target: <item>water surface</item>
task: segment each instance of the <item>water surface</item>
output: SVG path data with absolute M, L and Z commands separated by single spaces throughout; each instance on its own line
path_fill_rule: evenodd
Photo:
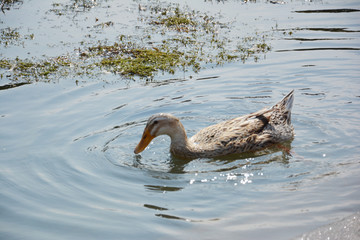
M 257 62 L 235 63 L 209 67 L 196 74 L 179 72 L 172 76 L 160 75 L 151 82 L 122 80 L 117 76 L 106 74 L 99 80 L 80 79 L 55 82 L 11 85 L 6 77 L 1 79 L 0 104 L 0 200 L 0 238 L 5 239 L 192 239 L 217 239 L 221 238 L 254 239 L 289 239 L 358 211 L 360 207 L 360 143 L 358 137 L 360 133 L 360 60 L 359 51 L 360 11 L 322 11 L 328 9 L 360 9 L 358 1 L 290 1 L 283 4 L 272 4 L 267 2 L 245 3 L 240 1 L 208 2 L 197 1 L 188 5 L 195 9 L 207 9 L 210 13 L 219 11 L 229 19 L 236 19 L 242 23 L 235 32 L 252 30 L 275 32 L 269 41 L 273 49 Z M 179 117 L 190 135 L 211 124 L 273 105 L 292 89 L 296 90 L 292 117 L 296 135 L 290 146 L 292 155 L 287 154 L 279 149 L 271 149 L 261 156 L 246 155 L 188 161 L 173 158 L 169 153 L 170 138 L 158 137 L 141 155 L 134 155 L 133 150 L 140 138 L 147 119 L 150 115 L 161 112 L 171 113 Z M 35 39 L 25 48 L 18 46 L 1 49 L 1 55 L 7 57 L 43 55 L 45 50 L 49 57 L 64 51 L 72 51 L 87 30 L 84 19 L 101 16 L 116 23 L 104 36 L 110 39 L 136 19 L 136 2 L 104 1 L 99 9 L 69 17 L 63 23 L 47 12 L 51 3 L 40 1 L 29 1 L 1 16 L 1 27 L 14 26 L 25 32 L 31 29 L 47 40 Z M 26 11 L 38 13 L 33 23 Z M 124 9 L 125 15 L 115 15 L 115 9 Z M 95 41 L 101 34 L 92 33 Z M 62 37 L 67 44 L 58 42 Z M 33 3 L 40 3 L 36 9 Z

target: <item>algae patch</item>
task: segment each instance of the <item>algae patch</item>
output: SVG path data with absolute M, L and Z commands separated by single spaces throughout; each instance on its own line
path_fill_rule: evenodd
M 69 2 L 65 4 L 66 3 L 60 3 L 56 2 L 52 4 L 52 8 L 48 11 L 51 12 L 59 16 L 76 13 L 79 12 L 89 11 L 95 7 L 100 6 L 103 1 L 99 0 L 73 0 Z
M 18 29 L 14 28 L 7 27 L 7 28 L 0 29 L 0 45 L 7 47 L 11 45 L 24 45 L 24 40 L 31 40 L 35 38 L 34 34 L 30 34 L 22 36 L 18 31 Z
M 12 8 L 10 7 L 15 7 L 20 5 L 24 3 L 23 2 L 22 0 L 2 0 L 0 4 L 0 8 L 3 13 L 5 13 L 5 10 L 9 10 L 8 11 Z
M 156 72 L 161 71 L 175 74 L 175 69 L 182 61 L 181 59 L 182 53 L 174 51 L 173 52 L 163 51 L 156 48 L 147 48 L 134 46 L 134 44 L 128 43 L 116 43 L 110 46 L 103 46 L 101 45 L 89 48 L 89 51 L 94 54 L 102 56 L 102 60 L 95 65 L 103 69 L 105 69 L 114 73 L 129 77 L 136 76 L 148 78 L 153 77 Z
M 59 57 L 50 59 L 38 61 L 29 59 L 21 59 L 17 58 L 13 60 L 5 59 L 6 58 L 0 59 L 0 68 L 7 70 L 5 73 L 1 74 L 1 78 L 6 77 L 14 81 L 26 80 L 27 81 L 50 81 L 49 76 L 56 73 L 60 73 L 60 70 L 65 70 L 71 65 L 71 61 L 65 58 Z
M 60 56 L 42 59 L 8 59 L 4 57 L 0 60 L 1 77 L 5 77 L 14 81 L 49 81 L 63 78 L 89 76 L 90 78 L 97 77 L 105 72 L 110 72 L 118 76 L 122 79 L 141 79 L 152 80 L 158 73 L 174 74 L 178 71 L 186 72 L 190 71 L 197 72 L 206 67 L 213 67 L 231 62 L 240 61 L 244 63 L 251 58 L 256 61 L 272 48 L 265 42 L 268 38 L 265 34 L 259 33 L 241 38 L 231 33 L 235 23 L 223 21 L 220 15 L 212 16 L 204 12 L 192 10 L 187 6 L 171 3 L 166 3 L 154 0 L 132 5 L 134 14 L 138 13 L 139 27 L 135 26 L 133 35 L 120 35 L 112 42 L 107 40 L 93 43 L 80 42 L 81 47 L 76 48 L 73 53 L 66 53 Z M 102 3 L 95 1 L 72 1 L 68 4 L 54 3 L 50 12 L 60 17 L 71 12 L 88 11 Z M 21 36 L 16 29 L 5 28 L 1 32 L 0 44 L 7 46 L 26 39 L 34 38 L 34 35 Z M 106 21 L 93 26 L 100 30 L 111 26 L 116 31 L 116 22 Z M 134 5 L 138 8 L 136 12 Z

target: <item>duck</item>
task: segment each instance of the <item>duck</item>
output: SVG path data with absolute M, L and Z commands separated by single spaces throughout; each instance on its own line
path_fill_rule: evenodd
M 134 149 L 134 153 L 138 154 L 145 150 L 146 148 L 153 139 L 161 135 L 167 135 L 171 138 L 170 149 L 171 154 L 176 157 L 184 159 L 211 158 L 224 156 L 232 154 L 240 154 L 248 152 L 255 152 L 276 144 L 292 140 L 294 137 L 294 128 L 291 122 L 291 114 L 294 98 L 294 90 L 292 90 L 280 101 L 271 107 L 267 108 L 245 115 L 221 122 L 204 128 L 188 139 L 184 126 L 178 118 L 168 113 L 159 113 L 151 116 L 148 120 L 144 130 L 140 141 Z

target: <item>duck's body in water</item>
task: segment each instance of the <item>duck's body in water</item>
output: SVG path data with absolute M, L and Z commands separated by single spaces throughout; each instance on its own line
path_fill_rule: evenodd
M 151 116 L 148 121 L 141 140 L 135 149 L 136 154 L 142 152 L 151 141 L 154 138 L 160 135 L 168 135 L 171 139 L 171 143 L 170 150 L 172 154 L 178 157 L 189 159 L 214 157 L 259 150 L 274 144 L 291 140 L 294 135 L 294 130 L 291 121 L 291 113 L 294 97 L 292 91 L 271 108 L 266 108 L 256 112 L 219 123 L 205 128 L 190 138 L 187 137 L 185 130 L 179 119 L 170 114 L 161 113 Z

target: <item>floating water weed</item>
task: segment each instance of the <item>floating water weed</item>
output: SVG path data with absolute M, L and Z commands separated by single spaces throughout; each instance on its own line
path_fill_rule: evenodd
M 152 80 L 158 73 L 174 74 L 178 71 L 186 72 L 190 71 L 197 72 L 211 64 L 223 65 L 229 62 L 241 61 L 245 63 L 250 57 L 258 61 L 260 55 L 270 50 L 270 46 L 266 42 L 266 35 L 259 33 L 241 38 L 228 34 L 234 26 L 232 22 L 223 22 L 220 15 L 211 16 L 207 13 L 193 10 L 187 6 L 171 3 L 166 3 L 154 0 L 138 4 L 139 21 L 146 26 L 137 29 L 135 35 L 119 35 L 118 39 L 111 43 L 99 41 L 96 45 L 83 41 L 79 44 L 83 47 L 75 49 L 74 53 L 45 59 L 8 59 L 4 57 L 1 61 L 0 68 L 6 71 L 1 74 L 14 81 L 46 81 L 73 76 L 97 76 L 105 71 L 119 75 L 121 79 L 141 79 Z M 76 12 L 80 9 L 89 11 L 94 7 L 102 3 L 95 1 L 74 1 L 68 4 L 53 3 L 50 12 L 60 16 L 72 12 Z M 0 40 L 0 44 L 10 44 L 12 39 L 17 39 L 21 36 L 15 29 L 4 29 Z M 116 30 L 114 22 L 108 21 L 93 26 L 100 30 L 112 26 Z M 35 37 L 29 35 L 29 39 Z

